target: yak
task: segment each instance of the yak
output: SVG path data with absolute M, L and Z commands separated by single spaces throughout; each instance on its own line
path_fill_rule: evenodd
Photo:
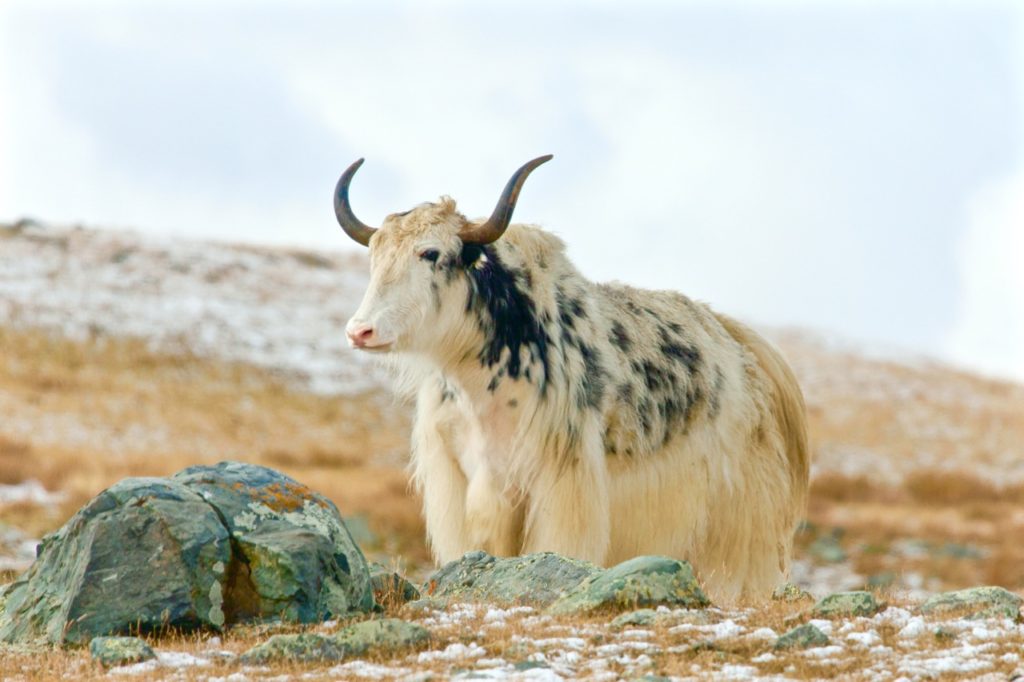
M 410 474 L 422 498 L 428 540 L 436 562 L 449 562 L 476 548 L 504 557 L 548 550 L 605 566 L 645 553 L 689 559 L 710 597 L 725 602 L 762 599 L 786 578 L 795 528 L 807 501 L 809 461 L 803 398 L 795 377 L 777 350 L 750 328 L 680 293 L 589 281 L 570 263 L 560 238 L 536 226 L 509 223 L 522 186 L 532 170 L 552 158 L 549 154 L 526 163 L 511 177 L 488 220 L 467 220 L 450 197 L 387 216 L 378 229 L 358 221 L 349 202 L 349 184 L 364 159 L 357 160 L 339 177 L 334 196 L 336 218 L 349 237 L 369 248 L 370 278 L 365 297 L 345 328 L 351 347 L 377 355 L 393 371 L 400 393 L 415 401 Z

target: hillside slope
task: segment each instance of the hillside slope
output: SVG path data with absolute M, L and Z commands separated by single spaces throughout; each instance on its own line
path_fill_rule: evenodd
M 0 485 L 0 519 L 21 532 L 0 543 L 10 556 L 30 536 L 54 528 L 83 501 L 122 476 L 169 473 L 193 463 L 235 458 L 274 465 L 326 492 L 347 513 L 366 514 L 382 556 L 400 553 L 413 564 L 426 559 L 416 501 L 407 490 L 403 470 L 408 434 L 409 408 L 392 402 L 384 375 L 344 343 L 343 327 L 366 286 L 367 266 L 364 254 L 338 254 L 160 239 L 125 233 L 23 224 L 0 227 Z M 870 358 L 800 331 L 768 331 L 791 362 L 805 391 L 810 417 L 815 484 L 795 577 L 810 587 L 858 586 L 871 578 L 900 589 L 924 590 L 983 581 L 1024 588 L 1024 551 L 1008 540 L 1024 533 L 1024 386 L 988 380 L 933 363 Z M 64 497 L 39 500 L 9 492 L 33 479 Z

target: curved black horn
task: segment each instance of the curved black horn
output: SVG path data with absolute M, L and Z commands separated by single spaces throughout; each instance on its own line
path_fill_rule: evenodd
M 376 229 L 363 224 L 354 214 L 349 203 L 348 192 L 349 185 L 356 172 L 365 160 L 360 158 L 349 166 L 341 176 L 336 186 L 334 197 L 334 207 L 337 220 L 345 232 L 355 241 L 365 246 L 369 246 L 369 241 Z
M 509 224 L 521 189 L 528 175 L 537 167 L 553 158 L 550 154 L 532 160 L 525 164 L 516 171 L 506 185 L 490 218 L 484 223 L 464 229 L 459 235 L 463 243 L 486 244 L 493 242 L 502 236 Z

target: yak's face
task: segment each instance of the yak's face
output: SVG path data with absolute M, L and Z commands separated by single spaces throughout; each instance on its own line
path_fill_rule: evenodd
M 464 312 L 468 284 L 461 272 L 461 255 L 463 244 L 458 235 L 468 222 L 456 210 L 452 199 L 443 198 L 439 203 L 421 205 L 407 213 L 390 215 L 369 241 L 370 281 L 360 306 L 345 328 L 350 344 L 355 349 L 379 352 L 394 350 L 417 350 L 431 348 L 444 339 L 448 330 Z
M 352 178 L 364 161 L 360 158 L 342 174 L 335 189 L 334 206 L 339 224 L 350 237 L 370 249 L 371 275 L 368 289 L 359 308 L 345 327 L 350 343 L 355 348 L 371 351 L 443 349 L 458 340 L 457 334 L 466 329 L 464 318 L 469 285 L 465 276 L 466 268 L 487 262 L 482 247 L 499 239 L 508 226 L 521 188 L 527 176 L 538 166 L 551 159 L 550 155 L 532 160 L 518 169 L 506 185 L 490 218 L 478 224 L 470 224 L 455 208 L 454 201 L 444 196 L 437 204 L 423 204 L 407 213 L 390 215 L 379 229 L 367 226 L 356 218 L 349 203 L 348 190 Z

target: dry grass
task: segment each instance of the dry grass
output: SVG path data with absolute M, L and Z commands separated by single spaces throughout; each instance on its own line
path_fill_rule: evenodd
M 29 503 L 0 505 L 0 520 L 36 536 L 56 528 L 87 499 L 124 476 L 166 475 L 191 465 L 236 458 L 279 468 L 334 500 L 345 515 L 363 514 L 383 541 L 369 553 L 386 562 L 402 556 L 407 571 L 422 576 L 427 560 L 418 500 L 409 492 L 403 468 L 408 436 L 408 414 L 381 392 L 346 398 L 317 396 L 295 387 L 287 378 L 249 366 L 152 351 L 140 340 L 99 338 L 74 341 L 42 332 L 0 329 L 0 483 L 10 484 L 33 478 L 67 497 L 56 510 Z M 798 536 L 797 556 L 808 560 L 811 543 L 832 531 L 859 575 L 920 575 L 930 590 L 990 583 L 1024 591 L 1024 484 L 1000 485 L 971 471 L 918 467 L 900 479 L 820 469 L 812 487 L 808 530 Z M 811 435 L 816 447 L 872 447 L 894 458 L 910 457 L 928 447 L 941 454 L 977 434 L 981 459 L 1016 437 L 1024 444 L 1023 406 L 1014 404 L 1018 394 L 1002 385 L 958 375 L 951 379 L 960 386 L 977 382 L 993 411 L 955 416 L 957 445 L 901 427 L 898 411 L 875 396 L 848 400 L 848 391 L 811 391 Z M 475 642 L 491 657 L 523 660 L 525 640 L 583 632 L 590 651 L 618 639 L 607 628 L 607 618 L 537 620 L 526 616 L 509 618 L 506 628 L 488 628 L 482 612 L 454 624 L 429 624 L 436 637 L 430 648 Z M 771 647 L 742 638 L 702 648 L 699 635 L 660 625 L 651 628 L 650 641 L 660 648 L 647 672 L 683 676 L 745 664 Z M 34 680 L 102 677 L 104 672 L 79 651 L 56 651 L 46 656 L 0 652 L 0 678 Z M 803 679 L 862 675 L 863 657 L 849 656 L 822 662 L 793 651 L 756 665 L 759 672 Z M 266 638 L 267 628 L 236 628 L 212 644 L 209 636 L 188 635 L 161 639 L 159 649 L 200 654 L 214 648 L 238 653 Z M 745 614 L 744 626 L 784 630 L 803 605 L 775 604 Z M 346 677 L 321 666 L 276 665 L 251 675 L 255 678 L 308 673 L 311 679 Z M 422 663 L 401 657 L 370 660 L 445 674 L 473 660 Z M 934 409 L 934 419 L 953 418 L 954 408 L 939 395 L 913 395 L 917 410 Z M 197 679 L 236 672 L 236 667 L 214 663 L 207 667 L 175 671 L 176 679 Z M 897 551 L 909 540 L 932 549 L 922 552 Z M 884 646 L 898 647 L 894 632 L 881 628 Z M 1019 651 L 1023 641 L 1006 640 L 997 651 Z M 1009 658 L 991 671 L 1010 674 L 1016 666 Z M 938 650 L 952 645 L 934 638 L 920 645 Z M 961 556 L 951 549 L 965 546 L 982 556 Z M 397 599 L 386 598 L 389 613 L 401 613 Z M 159 670 L 133 679 L 155 679 L 167 675 Z M 907 370 L 892 367 L 898 378 Z
M 709 678 L 720 677 L 731 668 L 748 667 L 759 675 L 782 675 L 789 679 L 875 679 L 878 673 L 868 669 L 880 659 L 867 654 L 867 648 L 854 646 L 845 635 L 873 633 L 879 638 L 874 646 L 889 648 L 889 661 L 881 667 L 891 669 L 909 659 L 939 658 L 965 646 L 970 651 L 972 634 L 961 632 L 942 638 L 931 632 L 945 621 L 927 618 L 928 632 L 912 641 L 898 636 L 900 626 L 881 620 L 833 621 L 829 645 L 840 645 L 842 650 L 822 658 L 800 649 L 774 651 L 772 637 L 757 638 L 750 635 L 763 627 L 780 634 L 806 619 L 806 604 L 774 602 L 760 608 L 729 611 L 716 610 L 668 613 L 653 625 L 616 630 L 609 627 L 610 614 L 553 618 L 534 611 L 510 613 L 496 620 L 491 609 L 462 604 L 441 617 L 435 613 L 391 608 L 384 615 L 418 621 L 432 631 L 426 650 L 448 655 L 421 657 L 418 651 L 368 654 L 360 661 L 396 671 L 431 673 L 444 680 L 455 671 L 477 669 L 482 658 L 522 664 L 533 661 L 545 666 L 573 665 L 583 677 L 599 669 L 585 667 L 589 661 L 602 659 L 601 669 L 621 680 L 643 674 L 689 678 L 696 673 Z M 347 623 L 314 627 L 278 626 L 237 627 L 217 638 L 200 634 L 173 634 L 150 641 L 158 651 L 184 653 L 208 660 L 202 667 L 151 670 L 131 675 L 132 680 L 164 679 L 201 680 L 238 673 L 238 665 L 225 658 L 218 659 L 212 652 L 242 653 L 273 634 L 303 632 L 331 633 Z M 46 655 L 10 653 L 0 655 L 0 671 L 6 680 L 103 679 L 107 672 L 80 650 L 55 650 Z M 311 680 L 354 679 L 353 671 L 328 664 L 279 662 L 245 670 L 246 679 L 281 679 L 285 676 Z M 1008 679 L 1020 669 L 1018 653 L 1024 645 L 1024 632 L 1007 629 L 999 637 L 985 636 L 983 650 L 991 662 L 986 672 Z M 707 627 L 731 622 L 743 628 L 741 634 L 710 637 Z M 929 679 L 961 679 L 961 673 L 937 671 Z M 914 605 L 895 599 L 890 605 L 911 610 Z
M 64 505 L 53 513 L 20 505 L 0 507 L 0 519 L 34 534 L 52 530 L 97 492 L 126 476 L 163 476 L 195 464 L 235 459 L 273 466 L 309 484 L 335 501 L 344 514 L 366 514 L 374 530 L 398 541 L 396 548 L 418 560 L 425 558 L 417 501 L 407 493 L 406 478 L 399 465 L 407 448 L 408 420 L 404 411 L 395 407 L 388 395 L 373 393 L 352 397 L 322 397 L 296 389 L 283 377 L 249 366 L 210 361 L 185 354 L 155 353 L 139 340 L 101 338 L 77 342 L 37 331 L 0 330 L 0 415 L 0 482 L 11 483 L 33 478 L 66 495 Z

